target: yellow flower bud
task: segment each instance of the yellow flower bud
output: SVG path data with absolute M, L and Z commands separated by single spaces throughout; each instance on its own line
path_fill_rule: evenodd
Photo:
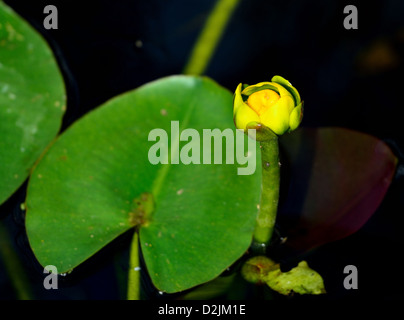
M 274 76 L 270 82 L 262 82 L 255 85 L 249 86 L 238 85 L 235 93 L 233 115 L 235 124 L 238 129 L 246 130 L 247 125 L 252 122 L 260 123 L 272 130 L 277 136 L 294 130 L 299 126 L 302 119 L 303 111 L 303 105 L 298 92 L 287 80 L 279 76 Z

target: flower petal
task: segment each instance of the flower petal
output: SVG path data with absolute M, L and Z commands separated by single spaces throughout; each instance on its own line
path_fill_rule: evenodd
M 242 85 L 243 87 L 242 83 L 240 83 L 237 88 L 235 92 L 234 98 L 233 109 L 233 118 L 237 112 L 237 111 L 244 103 L 241 95 Z
M 275 91 L 266 89 L 252 94 L 248 97 L 247 104 L 259 115 L 263 114 L 268 108 L 270 108 L 277 103 L 280 98 L 279 93 L 278 95 Z
M 291 103 L 287 105 L 289 106 L 289 113 L 292 111 L 295 106 L 296 106 L 295 101 L 293 97 L 289 91 L 286 88 L 279 84 L 272 82 L 271 84 L 277 88 L 281 97 L 286 97 L 290 98 Z
M 302 120 L 303 114 L 303 102 L 293 109 L 290 115 L 289 124 L 289 131 L 292 131 L 296 129 L 300 124 Z
M 267 82 L 260 82 L 260 83 L 246 87 L 241 93 L 244 95 L 249 96 L 256 92 L 267 89 L 272 90 L 279 94 L 280 94 L 277 85 L 276 87 L 273 83 Z
M 300 95 L 296 88 L 292 86 L 292 85 L 289 81 L 284 78 L 280 76 L 275 76 L 270 80 L 273 82 L 281 85 L 290 92 L 293 97 L 294 97 L 295 103 L 297 105 L 299 105 L 301 101 Z
M 286 132 L 289 128 L 289 124 L 290 110 L 293 110 L 294 102 L 293 98 L 289 94 L 280 98 L 277 103 L 270 108 L 260 116 L 261 121 L 264 125 L 268 127 L 278 135 L 281 135 Z
M 248 123 L 253 122 L 260 122 L 260 119 L 257 113 L 253 110 L 245 103 L 244 102 L 238 106 L 237 110 L 234 115 L 234 122 L 236 126 L 236 128 L 240 129 L 245 130 Z

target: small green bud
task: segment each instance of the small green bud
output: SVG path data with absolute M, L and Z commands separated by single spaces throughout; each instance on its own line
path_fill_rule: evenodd
M 274 270 L 280 266 L 270 259 L 264 256 L 255 256 L 246 261 L 242 267 L 241 272 L 244 279 L 249 282 L 256 284 L 260 284 L 265 283 L 266 275 L 272 270 Z

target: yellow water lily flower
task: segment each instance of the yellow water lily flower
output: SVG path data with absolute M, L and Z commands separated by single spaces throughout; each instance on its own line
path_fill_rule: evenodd
M 290 82 L 280 76 L 275 76 L 270 80 L 273 82 L 263 82 L 250 86 L 244 85 L 240 83 L 235 91 L 233 115 L 235 124 L 238 129 L 246 130 L 247 125 L 252 122 L 260 123 L 267 127 L 278 135 L 295 130 L 300 125 L 303 114 L 303 103 L 297 90 L 292 86 Z

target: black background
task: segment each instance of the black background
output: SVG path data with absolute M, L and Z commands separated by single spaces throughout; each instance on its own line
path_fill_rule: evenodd
M 239 82 L 251 84 L 270 80 L 272 75 L 279 74 L 290 80 L 305 100 L 305 114 L 302 127 L 336 126 L 350 128 L 368 133 L 387 141 L 399 157 L 404 145 L 403 107 L 404 2 L 399 0 L 377 1 L 308 1 L 286 0 L 281 1 L 243 0 L 237 8 L 205 74 L 233 92 Z M 87 112 L 114 96 L 161 77 L 182 73 L 194 43 L 215 1 L 203 0 L 93 1 L 31 1 L 9 0 L 6 2 L 43 34 L 54 51 L 65 78 L 68 95 L 67 111 L 63 125 L 63 130 Z M 359 232 L 343 240 L 323 246 L 310 256 L 310 265 L 324 277 L 328 293 L 327 297 L 303 297 L 299 299 L 370 298 L 402 298 L 403 277 L 401 264 L 404 203 L 403 169 L 399 166 L 397 175 L 384 201 L 375 214 Z M 41 289 L 42 275 L 24 240 L 23 220 L 17 208 L 24 198 L 24 186 L 1 207 L 1 216 L 6 218 L 14 234 L 17 248 L 26 264 L 28 274 L 34 285 L 37 297 L 45 299 L 120 299 L 122 295 L 113 275 L 118 267 L 125 271 L 126 248 L 131 236 L 126 234 L 80 269 L 79 274 L 62 279 L 61 289 L 51 292 Z M 349 264 L 357 265 L 359 272 L 359 290 L 345 290 L 342 284 L 344 279 L 343 268 Z M 43 8 L 49 4 L 57 5 L 59 18 L 57 30 L 45 30 Z M 358 30 L 344 30 L 344 6 L 355 4 L 358 10 Z M 0 272 L 0 298 L 13 299 L 14 293 L 5 275 Z M 150 298 L 158 298 L 158 294 L 149 288 Z M 118 252 L 120 258 L 111 263 L 112 257 Z

